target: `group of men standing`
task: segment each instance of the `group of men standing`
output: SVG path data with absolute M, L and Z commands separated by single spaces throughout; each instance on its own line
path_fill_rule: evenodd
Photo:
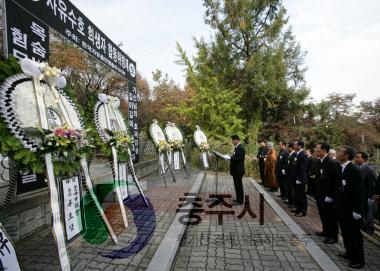
M 297 216 L 301 217 L 307 215 L 307 202 L 306 189 L 308 177 L 307 173 L 308 165 L 308 158 L 304 149 L 304 142 L 300 140 L 292 142 L 287 145 L 285 141 L 279 141 L 280 152 L 274 161 L 275 165 L 274 170 L 276 174 L 271 174 L 269 164 L 273 164 L 273 158 L 269 162 L 267 158 L 269 152 L 274 152 L 273 143 L 269 142 L 260 142 L 261 146 L 258 155 L 260 172 L 262 183 L 265 187 L 272 191 L 277 191 L 278 187 L 280 187 L 281 196 Z M 262 170 L 262 165 L 264 166 Z
M 363 238 L 361 233 L 361 229 L 369 233 L 373 233 L 374 227 L 374 204 L 375 194 L 379 194 L 375 186 L 379 187 L 376 171 L 367 164 L 368 155 L 363 152 L 356 152 L 352 147 L 341 147 L 337 153 L 326 143 L 322 142 L 312 149 L 304 150 L 304 141 L 298 140 L 287 144 L 284 140 L 279 142 L 279 152 L 276 160 L 275 173 L 277 185 L 280 189 L 280 197 L 287 203 L 289 208 L 299 217 L 306 216 L 307 212 L 307 191 L 315 197 L 322 225 L 322 231 L 315 233 L 324 237 L 325 244 L 332 244 L 338 242 L 338 233 L 340 229 L 346 251 L 338 255 L 348 260 L 350 268 L 362 268 L 364 264 Z M 260 175 L 263 185 L 273 192 L 278 188 L 269 183 L 267 161 L 267 154 L 273 147 L 273 143 L 262 142 L 257 156 L 259 161 Z M 355 160 L 355 164 L 351 161 Z

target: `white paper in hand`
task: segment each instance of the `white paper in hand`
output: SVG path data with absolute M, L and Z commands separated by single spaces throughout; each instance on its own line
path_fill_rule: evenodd
M 226 160 L 231 160 L 231 156 L 229 155 L 223 155 L 223 159 Z

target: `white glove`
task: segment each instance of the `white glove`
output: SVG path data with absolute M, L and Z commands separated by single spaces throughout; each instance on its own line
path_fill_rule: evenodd
M 329 197 L 326 196 L 325 201 L 326 203 L 330 203 L 333 202 L 333 199 Z
M 368 200 L 368 204 L 371 205 L 375 204 L 374 203 L 374 200 L 369 198 Z
M 286 173 L 285 169 L 282 169 L 282 174 L 285 175 L 286 175 Z
M 352 214 L 354 219 L 357 220 L 361 219 L 361 215 L 355 212 L 353 212 L 353 214 Z
M 296 183 L 297 185 L 301 184 L 301 182 L 297 180 L 296 179 Z

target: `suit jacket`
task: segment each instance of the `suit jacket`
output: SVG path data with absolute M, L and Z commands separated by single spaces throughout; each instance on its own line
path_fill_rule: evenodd
M 286 172 L 288 161 L 289 153 L 285 150 L 281 150 L 277 158 L 276 167 L 276 175 L 281 178 L 282 177 L 284 177 L 282 170 L 285 170 Z
M 316 183 L 316 187 L 317 197 L 324 201 L 326 196 L 334 199 L 335 195 L 335 192 L 338 180 L 339 174 L 340 176 L 339 170 L 341 170 L 337 163 L 328 156 L 323 159 L 323 163 L 319 159 L 317 166 Z
M 304 184 L 307 184 L 307 172 L 308 162 L 308 158 L 304 151 L 301 151 L 294 159 L 294 168 L 295 174 L 294 172 L 295 180 L 296 182 L 297 180 Z
M 264 165 L 264 162 L 265 164 L 264 158 L 267 154 L 268 150 L 266 147 L 259 147 L 257 157 L 259 161 L 259 164 Z
M 295 175 L 296 173 L 294 165 L 294 160 L 297 154 L 298 153 L 294 152 L 292 154 L 288 156 L 288 161 L 287 165 L 286 172 L 287 181 L 290 182 L 294 182 L 296 177 Z
M 361 169 L 363 185 L 363 197 L 366 202 L 368 198 L 372 198 L 374 194 L 376 194 L 375 190 L 376 186 L 377 178 L 377 174 L 375 170 L 369 165 L 368 164 L 364 164 L 360 169 Z
M 242 144 L 239 144 L 235 149 L 234 153 L 231 157 L 230 164 L 230 174 L 233 175 L 244 175 L 245 173 L 245 168 L 244 164 L 245 156 L 245 150 Z
M 308 158 L 307 175 L 309 179 L 316 179 L 317 175 L 319 160 L 312 156 Z
M 362 180 L 361 171 L 359 167 L 350 162 L 346 167 L 343 172 L 339 171 L 340 172 L 338 180 L 335 198 L 337 213 L 340 216 L 346 216 L 350 215 L 354 212 L 361 214 L 363 213 L 362 190 Z

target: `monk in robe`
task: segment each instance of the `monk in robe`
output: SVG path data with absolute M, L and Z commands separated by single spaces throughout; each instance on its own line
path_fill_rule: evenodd
M 276 174 L 276 169 L 277 155 L 276 151 L 272 142 L 267 142 L 267 147 L 268 151 L 267 156 L 265 163 L 265 187 L 269 189 L 269 190 L 273 192 L 278 190 L 278 182 Z

